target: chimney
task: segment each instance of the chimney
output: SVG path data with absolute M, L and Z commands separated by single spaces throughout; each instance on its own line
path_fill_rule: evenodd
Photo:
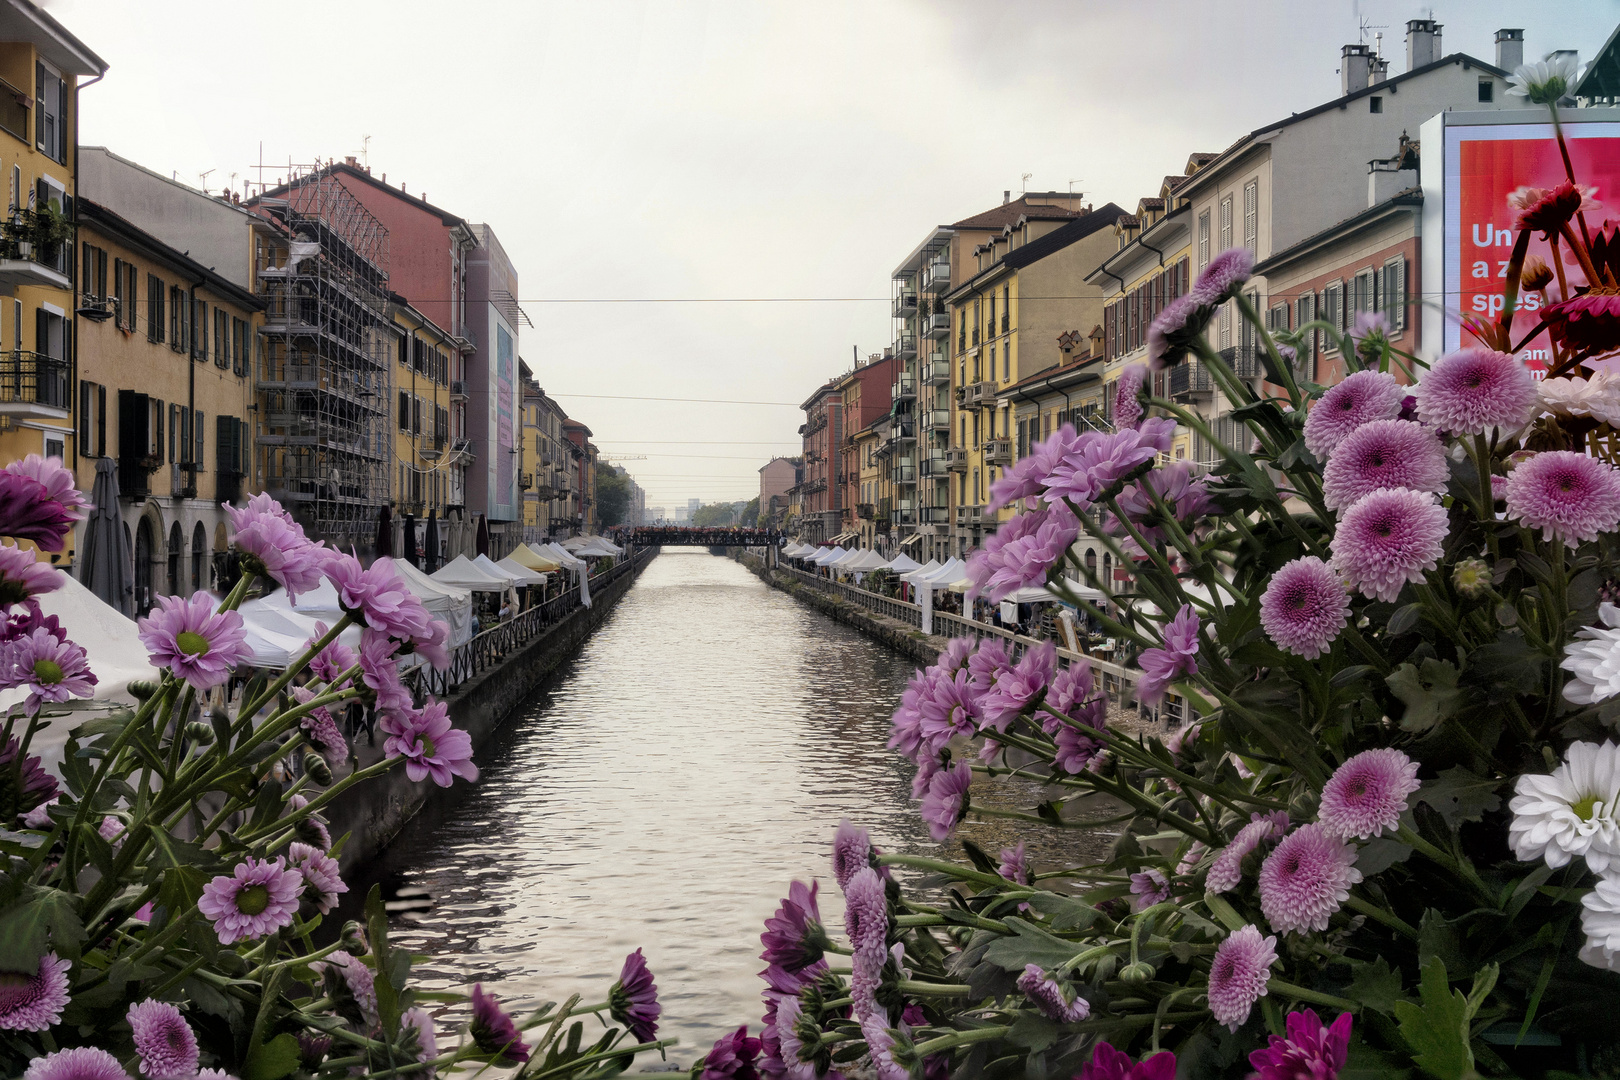
M 1368 88 L 1374 58 L 1369 47 L 1363 44 L 1345 44 L 1341 50 L 1341 93 L 1346 95 Z
M 1370 81 L 1371 85 L 1379 85 L 1387 80 L 1389 64 L 1388 60 L 1376 55 L 1371 62 L 1371 72 Z
M 1524 61 L 1523 28 L 1502 28 L 1495 33 L 1495 58 L 1496 66 L 1510 73 L 1514 72 Z
M 1432 19 L 1415 19 L 1407 21 L 1407 71 L 1411 71 L 1440 59 L 1442 55 L 1441 42 L 1442 25 Z
M 1004 206 L 1010 202 L 1010 189 L 1004 191 Z
M 345 164 L 351 167 L 357 167 L 357 156 L 345 156 Z

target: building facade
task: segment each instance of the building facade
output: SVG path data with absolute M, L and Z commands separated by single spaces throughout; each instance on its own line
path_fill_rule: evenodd
M 395 554 L 418 564 L 435 568 L 459 555 L 472 553 L 452 478 L 458 467 L 450 433 L 451 377 L 461 350 L 450 334 L 396 292 L 391 298 L 391 310 L 396 330 L 395 403 L 395 450 L 396 470 L 392 519 L 396 534 Z M 429 533 L 437 537 L 437 547 L 429 550 Z
M 804 478 L 801 488 L 802 505 L 799 516 L 799 530 L 807 542 L 818 544 L 831 539 L 841 531 L 843 485 L 838 482 L 837 474 L 844 429 L 842 395 L 836 388 L 837 378 L 819 388 L 801 405 L 807 419 L 799 429 L 803 440 Z

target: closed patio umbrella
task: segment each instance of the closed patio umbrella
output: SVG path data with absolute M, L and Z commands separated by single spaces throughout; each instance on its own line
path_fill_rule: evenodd
M 404 548 L 403 557 L 411 566 L 419 566 L 415 529 L 416 519 L 414 514 L 407 513 L 404 517 L 403 524 L 403 542 Z
M 489 552 L 489 534 L 487 520 L 481 515 L 478 520 L 475 545 L 475 554 L 488 556 Z
M 81 575 L 83 584 L 99 598 L 126 616 L 133 616 L 133 562 L 127 536 L 118 512 L 118 485 L 113 458 L 103 457 L 97 460 L 92 502 L 84 530 L 85 546 Z
M 385 504 L 379 514 L 378 529 L 375 547 L 375 553 L 377 557 L 392 557 L 393 553 L 392 522 L 391 509 Z
M 425 569 L 428 574 L 435 572 L 440 566 L 440 548 L 439 525 L 435 508 L 429 514 L 426 526 L 424 543 L 425 551 Z

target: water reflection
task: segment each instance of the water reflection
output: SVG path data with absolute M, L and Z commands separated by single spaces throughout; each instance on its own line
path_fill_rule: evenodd
M 662 1033 L 683 1040 L 673 1059 L 685 1063 L 738 1023 L 758 1023 L 759 929 L 792 878 L 822 877 L 825 917 L 841 926 L 841 913 L 827 862 L 831 833 L 841 817 L 866 825 L 885 849 L 938 854 L 909 799 L 911 766 L 886 748 L 887 722 L 913 664 L 762 584 L 736 563 L 700 551 L 671 549 L 655 561 L 550 690 L 529 701 L 479 760 L 484 777 L 457 802 L 415 819 L 373 871 L 389 887 L 398 944 L 429 957 L 417 970 L 424 989 L 460 988 L 479 980 L 521 1009 L 577 991 L 591 1001 L 602 1001 L 625 953 L 641 945 L 657 978 L 665 1008 Z M 964 832 L 991 851 L 1026 831 L 1003 822 L 969 823 Z M 1068 861 L 1091 844 L 1045 839 L 1037 858 Z

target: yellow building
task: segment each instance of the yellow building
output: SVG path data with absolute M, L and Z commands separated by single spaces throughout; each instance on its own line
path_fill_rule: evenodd
M 524 542 L 545 543 L 554 535 L 564 534 L 564 509 L 568 483 L 565 463 L 569 458 L 568 443 L 563 434 L 564 410 L 539 387 L 525 363 L 520 363 L 523 389 L 522 448 L 522 468 L 519 485 L 524 498 Z
M 116 460 L 120 507 L 134 559 L 134 609 L 144 613 L 159 595 L 184 595 L 215 586 L 229 544 L 225 508 L 257 490 L 252 473 L 253 370 L 263 304 L 248 290 L 228 280 L 83 195 L 77 200 L 79 271 L 75 468 L 79 487 L 92 491 L 99 459 Z
M 1085 284 L 1086 275 L 1115 248 L 1109 228 L 1124 211 L 1113 203 L 1060 221 L 1033 214 L 1022 215 L 972 249 L 978 267 L 944 298 L 950 307 L 956 349 L 952 374 L 954 397 L 950 432 L 954 439 L 946 464 L 956 473 L 954 553 L 962 555 L 978 545 L 1011 510 L 993 516 L 986 513 L 990 484 L 1013 462 L 1016 431 L 1012 404 L 998 395 L 1024 378 L 1061 364 L 1065 358 L 1060 340 L 1088 331 L 1102 316 L 1102 303 Z
M 888 475 L 892 487 L 892 472 L 884 468 L 878 454 L 879 439 L 876 423 L 850 435 L 851 452 L 849 460 L 857 478 L 857 500 L 854 506 L 854 520 L 860 546 L 869 549 L 877 549 L 879 541 L 879 527 L 877 519 L 877 508 L 882 497 L 883 476 Z M 888 523 L 885 519 L 882 530 L 887 540 Z
M 418 554 L 416 561 L 440 566 L 446 553 L 441 526 L 439 551 L 427 552 L 427 518 L 443 519 L 451 499 L 450 469 L 460 453 L 450 441 L 450 378 L 457 347 L 455 340 L 398 294 L 390 296 L 390 308 L 397 335 L 394 380 L 395 473 L 393 502 L 396 556 L 409 557 L 413 547 Z
M 71 466 L 77 458 L 72 418 L 77 383 L 73 372 L 75 247 L 71 206 L 75 196 L 79 79 L 104 75 L 107 64 L 43 10 L 25 0 L 0 0 L 0 171 L 3 175 L 8 209 L 0 227 L 0 399 L 0 464 L 34 454 L 62 457 Z
M 1187 176 L 1165 176 L 1157 196 L 1140 199 L 1135 214 L 1120 214 L 1114 223 L 1115 251 L 1086 277 L 1088 285 L 1106 295 L 1103 317 L 1103 420 L 1113 422 L 1114 384 L 1126 368 L 1147 362 L 1147 331 L 1153 320 L 1167 303 L 1189 290 L 1193 249 L 1192 215 L 1186 200 L 1175 194 Z M 1206 401 L 1214 391 L 1207 372 L 1198 361 L 1190 361 L 1153 375 L 1150 388 L 1154 395 L 1189 404 Z M 1178 431 L 1169 458 L 1203 460 L 1193 433 L 1184 429 Z M 1188 170 L 1196 170 L 1203 155 L 1196 155 L 1188 161 Z

